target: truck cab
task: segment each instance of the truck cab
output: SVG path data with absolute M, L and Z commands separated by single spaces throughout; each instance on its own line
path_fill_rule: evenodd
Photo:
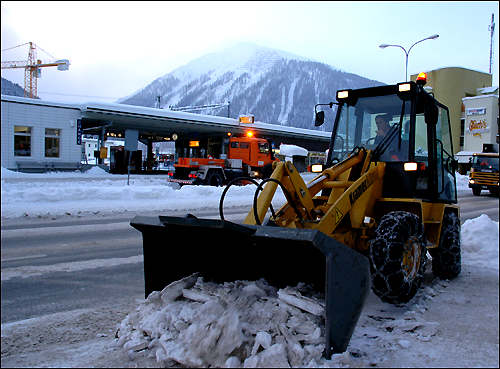
M 497 196 L 499 195 L 499 153 L 488 153 L 484 152 L 482 153 L 474 153 L 470 160 L 471 164 L 471 168 L 469 176 L 469 186 L 475 196 L 480 196 L 482 189 L 488 189 L 492 195 Z
M 256 177 L 268 177 L 272 171 L 272 162 L 275 161 L 274 154 L 271 148 L 270 142 L 266 139 L 260 138 L 256 138 L 251 135 L 249 135 L 242 137 L 230 137 L 228 159 L 241 159 L 243 164 L 247 165 L 254 173 Z M 264 173 L 265 171 L 270 173 Z

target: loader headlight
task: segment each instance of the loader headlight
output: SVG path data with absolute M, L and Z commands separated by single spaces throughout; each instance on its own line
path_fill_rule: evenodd
M 321 164 L 316 164 L 311 166 L 311 172 L 318 173 L 322 172 L 323 170 L 323 165 Z
M 411 90 L 411 84 L 409 83 L 403 83 L 405 84 L 401 84 L 397 87 L 399 87 L 399 92 L 407 92 Z
M 339 101 L 339 99 L 344 99 L 348 98 L 349 93 L 346 89 L 345 91 L 338 91 L 337 94 L 337 101 Z
M 416 171 L 417 169 L 417 163 L 413 162 L 409 162 L 404 164 L 404 170 L 407 171 Z
M 472 179 L 470 180 L 469 181 L 470 184 L 474 184 L 476 182 Z

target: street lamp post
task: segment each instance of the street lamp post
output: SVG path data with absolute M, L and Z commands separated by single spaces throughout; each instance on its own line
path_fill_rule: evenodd
M 406 57 L 406 62 L 405 77 L 405 81 L 408 81 L 407 70 L 408 72 L 408 56 L 412 48 L 417 44 L 426 40 L 433 40 L 438 38 L 439 36 L 440 35 L 436 34 L 434 35 L 433 35 L 418 41 L 413 44 L 408 50 L 408 51 L 403 47 L 399 45 L 383 44 L 382 43 L 379 47 L 383 49 L 390 46 L 397 47 L 401 48 L 405 53 Z

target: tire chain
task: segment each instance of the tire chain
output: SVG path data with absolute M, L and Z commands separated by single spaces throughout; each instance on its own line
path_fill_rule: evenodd
M 433 258 L 432 265 L 433 275 L 442 279 L 451 279 L 457 277 L 461 271 L 461 246 L 460 225 L 460 221 L 457 215 L 453 213 L 446 213 L 443 218 L 440 242 L 438 249 L 430 249 L 429 252 Z
M 425 269 L 426 259 L 425 239 L 423 225 L 418 216 L 404 211 L 394 211 L 384 216 L 381 221 L 370 242 L 371 244 L 369 254 L 372 276 L 372 289 L 377 296 L 383 301 L 395 304 L 408 302 L 415 294 L 422 281 Z M 407 240 L 414 236 L 421 247 L 421 258 L 419 267 L 415 278 L 411 279 L 403 277 L 402 258 Z

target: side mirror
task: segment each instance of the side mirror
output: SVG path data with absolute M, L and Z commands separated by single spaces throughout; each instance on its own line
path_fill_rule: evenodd
M 318 127 L 324 124 L 325 115 L 324 111 L 318 111 L 316 112 L 315 121 L 315 126 Z
M 437 106 L 434 104 L 427 106 L 425 110 L 425 120 L 426 124 L 436 125 L 438 121 L 439 110 Z

